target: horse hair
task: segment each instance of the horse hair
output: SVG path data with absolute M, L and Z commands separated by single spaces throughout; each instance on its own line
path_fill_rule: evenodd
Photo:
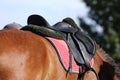
M 114 73 L 116 74 L 119 79 L 120 79 L 120 70 L 118 64 L 116 64 L 114 59 L 111 57 L 110 56 L 110 55 L 105 52 L 98 44 L 97 46 L 97 50 L 101 53 L 105 60 L 105 62 L 109 63 L 112 67 L 113 65 L 113 67 L 115 71 Z

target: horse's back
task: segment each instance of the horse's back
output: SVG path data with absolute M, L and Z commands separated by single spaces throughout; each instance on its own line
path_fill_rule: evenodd
M 65 78 L 65 74 L 63 74 L 64 71 L 58 60 L 56 52 L 52 45 L 46 39 L 42 37 L 32 33 L 32 32 L 27 31 L 23 31 L 15 29 L 7 29 L 5 30 L 1 30 L 0 33 L 0 80 L 49 80 L 54 80 L 59 79 L 57 74 L 60 72 Z

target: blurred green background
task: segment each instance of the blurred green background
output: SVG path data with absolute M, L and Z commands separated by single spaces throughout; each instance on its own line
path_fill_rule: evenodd
M 115 60 L 119 65 L 120 67 L 120 21 L 119 23 L 120 19 L 120 0 L 83 0 L 85 3 L 89 8 L 88 16 L 89 20 L 89 23 L 85 18 L 79 17 L 78 17 L 80 24 L 80 28 L 81 26 L 84 31 L 85 31 L 96 40 L 97 43 L 100 44 L 100 45 L 106 52 L 107 53 L 115 59 Z M 98 29 L 101 28 L 101 30 Z

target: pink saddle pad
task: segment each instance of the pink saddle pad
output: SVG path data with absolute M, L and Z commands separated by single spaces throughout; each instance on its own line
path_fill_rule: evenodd
M 61 40 L 53 38 L 48 37 L 48 38 L 53 44 L 56 48 L 58 52 L 60 58 L 64 68 L 68 71 L 69 65 L 69 50 L 67 45 L 64 40 Z M 72 72 L 75 73 L 79 73 L 79 67 L 76 63 L 72 55 Z M 90 62 L 91 68 L 93 65 L 94 61 L 92 58 Z

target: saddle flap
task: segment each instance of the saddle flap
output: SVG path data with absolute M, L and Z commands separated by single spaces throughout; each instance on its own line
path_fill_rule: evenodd
M 92 39 L 86 34 L 80 31 L 77 31 L 75 34 L 76 38 L 80 41 L 78 42 L 82 42 L 84 45 L 86 49 L 89 54 L 94 54 L 96 49 L 95 48 L 95 41 Z
M 80 63 L 82 62 L 77 60 L 79 59 L 75 58 L 79 64 L 85 65 L 89 67 L 91 65 L 89 63 L 92 58 L 93 58 L 94 54 L 95 45 L 94 44 L 91 46 L 90 47 L 93 47 L 90 49 L 94 52 L 90 53 L 89 51 L 90 51 L 89 47 L 89 42 L 90 43 L 92 42 L 90 41 L 86 43 L 85 42 L 85 41 L 89 41 L 87 39 L 89 38 L 85 38 L 85 39 L 81 37 L 79 37 L 83 39 L 78 39 L 80 38 L 75 36 L 78 35 L 77 33 L 76 35 L 72 36 L 72 40 L 73 39 L 76 46 L 77 46 L 77 50 L 79 51 L 79 54 L 82 54 L 80 56 L 81 56 L 84 62 L 85 63 Z M 85 40 L 84 43 L 82 40 Z M 87 36 L 82 36 L 85 37 Z M 77 53 L 73 53 L 76 54 L 77 54 Z M 79 36 L 81 36 L 80 34 Z M 87 45 L 87 43 L 88 43 L 88 44 Z M 88 47 L 87 48 L 87 46 L 88 46 Z M 76 55 L 75 54 L 75 56 L 76 56 Z M 79 58 L 80 58 L 80 57 L 79 57 Z
M 77 33 L 77 32 L 74 34 L 72 34 L 68 33 L 66 38 L 65 39 L 70 49 L 70 53 L 73 54 L 74 57 L 78 65 L 85 65 L 89 66 L 89 63 L 92 58 L 93 57 L 95 52 L 93 51 L 95 51 L 95 47 L 94 42 L 91 42 L 94 40 L 90 39 L 89 41 L 89 37 L 88 39 L 87 35 L 83 35 L 79 34 L 80 32 Z M 93 47 L 91 48 L 89 50 L 89 47 Z M 89 53 L 90 52 L 92 53 Z

